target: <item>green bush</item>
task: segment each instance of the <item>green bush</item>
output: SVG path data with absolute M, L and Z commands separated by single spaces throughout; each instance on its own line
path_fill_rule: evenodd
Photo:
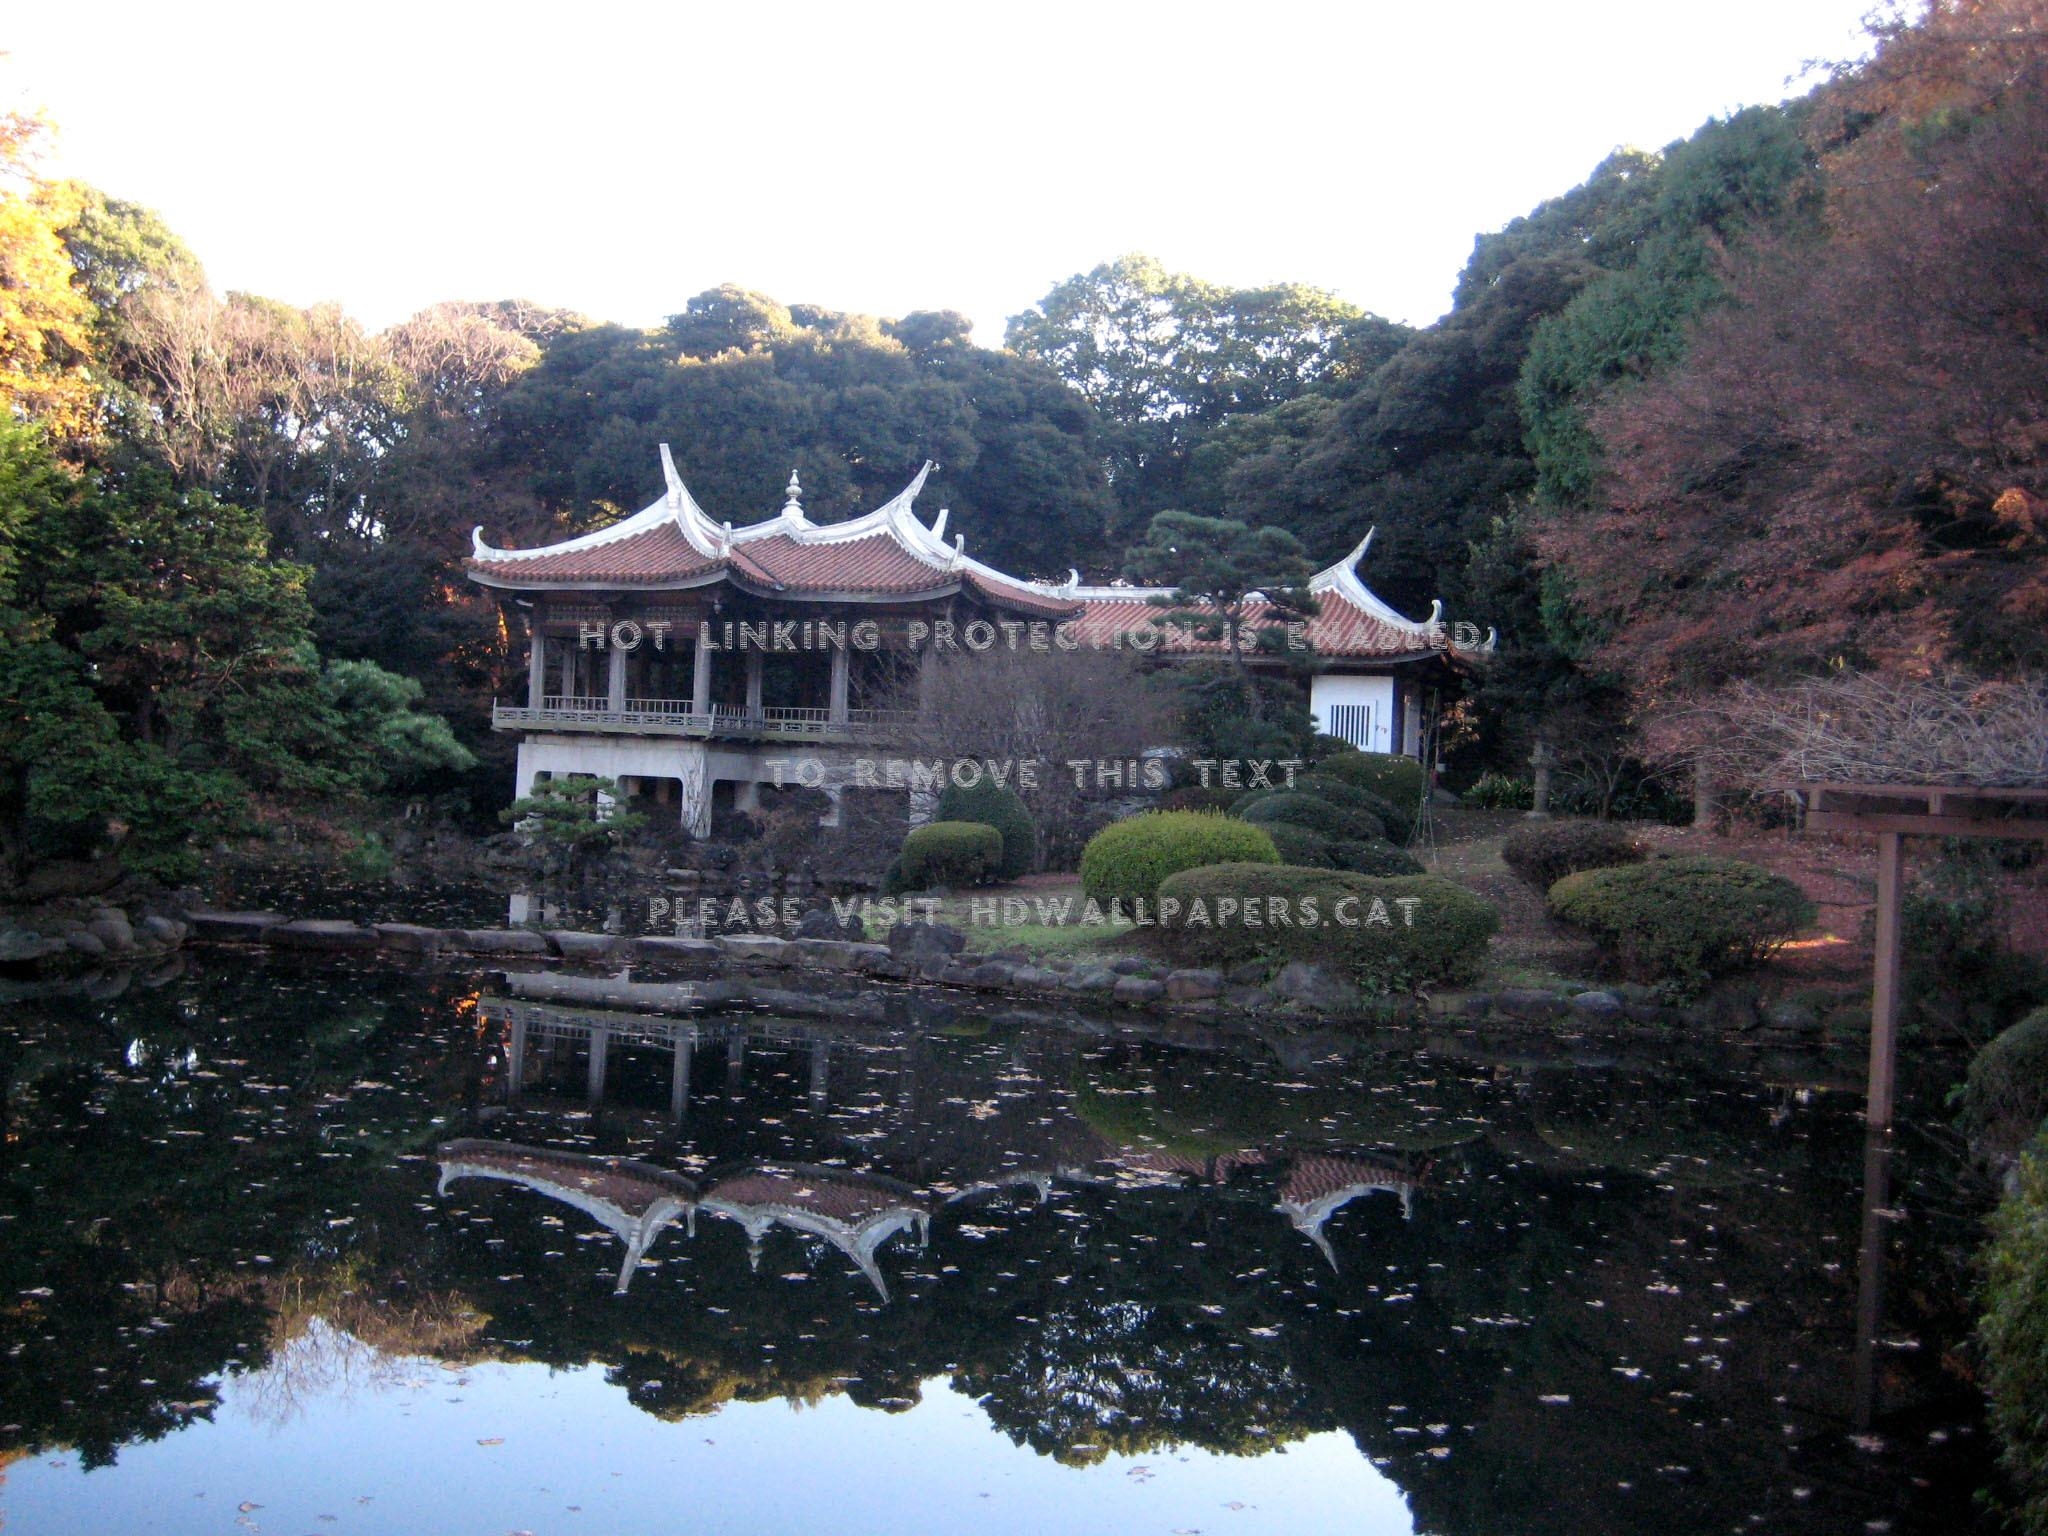
M 1460 798 L 1465 806 L 1478 809 L 1507 810 L 1530 810 L 1534 805 L 1533 783 L 1527 779 L 1508 776 L 1489 770 L 1481 775 Z
M 972 822 L 994 827 L 1002 837 L 1003 850 L 998 873 L 1003 880 L 1013 880 L 1031 871 L 1036 859 L 1036 826 L 1022 799 L 1013 791 L 984 777 L 969 788 L 951 784 L 940 796 L 935 809 L 935 819 L 942 822 Z
M 1386 834 L 1385 826 L 1371 812 L 1338 805 L 1301 790 L 1283 791 L 1261 796 L 1241 813 L 1244 820 L 1260 824 L 1283 822 L 1306 828 L 1327 838 L 1360 841 L 1383 839 Z
M 1547 894 L 1552 914 L 1598 938 L 1623 971 L 1654 984 L 1670 999 L 1691 996 L 1716 976 L 1760 962 L 1814 918 L 1814 908 L 1793 881 L 1744 861 L 1706 857 L 1690 857 L 1582 871 L 1560 879 Z
M 1418 806 L 1415 802 L 1397 804 L 1382 794 L 1344 779 L 1311 772 L 1296 779 L 1299 789 L 1348 808 L 1368 811 L 1380 820 L 1390 841 L 1404 845 L 1412 839 Z
M 1961 1095 L 1964 1124 L 1971 1133 L 2000 1147 L 2017 1148 L 2031 1140 L 2048 1118 L 2048 1006 L 2032 1012 L 1991 1041 L 1972 1060 Z
M 2048 969 L 2032 956 L 2012 949 L 2007 937 L 2014 924 L 1995 849 L 1952 844 L 1904 897 L 1902 916 L 1902 1019 L 1905 1029 L 1975 1042 L 1987 1040 L 2048 999 Z
M 1164 811 L 1143 813 L 1114 823 L 1094 836 L 1083 851 L 1080 870 L 1085 894 L 1099 902 L 1151 900 L 1167 876 L 1202 865 L 1230 862 L 1277 864 L 1280 858 L 1269 833 L 1245 821 L 1210 812 Z
M 1544 892 L 1564 877 L 1578 872 L 1643 862 L 1648 852 L 1629 832 L 1611 823 L 1585 819 L 1525 822 L 1510 832 L 1502 844 L 1502 858 L 1511 870 L 1525 882 Z
M 1168 947 L 1191 962 L 1221 965 L 1256 959 L 1300 959 L 1331 967 L 1370 993 L 1407 991 L 1427 984 L 1468 980 L 1478 974 L 1500 918 L 1489 902 L 1442 877 L 1423 875 L 1383 878 L 1345 872 L 1256 864 L 1223 864 L 1176 873 L 1158 888 L 1161 932 Z
M 1271 839 L 1283 864 L 1309 868 L 1337 868 L 1333 854 L 1333 840 L 1309 829 L 1284 822 L 1273 822 L 1264 824 L 1264 829 Z
M 1417 759 L 1394 754 L 1370 752 L 1337 753 L 1316 763 L 1313 771 L 1318 775 L 1335 777 L 1369 790 L 1402 807 L 1412 816 L 1421 803 L 1425 779 L 1423 767 Z
M 1991 1424 L 2001 1443 L 2001 1459 L 2020 1498 L 2020 1528 L 2033 1532 L 2048 1532 L 2048 1141 L 2042 1141 L 2022 1159 L 2016 1188 L 2002 1203 L 1992 1219 L 1992 1239 L 1986 1253 L 1986 1309 L 1981 1323 Z
M 948 888 L 984 883 L 1001 867 L 1004 852 L 1002 836 L 994 827 L 975 822 L 935 821 L 912 830 L 905 838 L 900 857 L 901 877 L 908 889 Z

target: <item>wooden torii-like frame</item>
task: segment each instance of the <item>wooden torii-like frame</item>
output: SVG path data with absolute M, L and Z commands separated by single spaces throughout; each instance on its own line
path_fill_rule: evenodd
M 1874 833 L 1878 841 L 1873 1007 L 1866 1120 L 1872 1129 L 1889 1129 L 1894 1118 L 1897 1028 L 1901 969 L 1902 843 L 1907 836 L 2048 840 L 2048 788 L 2007 788 L 1919 784 L 1805 783 L 1792 786 L 1804 809 L 1804 827 L 1810 831 Z

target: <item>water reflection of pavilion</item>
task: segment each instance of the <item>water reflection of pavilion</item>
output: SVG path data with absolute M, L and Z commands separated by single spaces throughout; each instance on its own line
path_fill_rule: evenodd
M 877 1161 L 912 1181 L 816 1162 L 748 1161 L 696 1182 L 631 1159 L 537 1149 L 508 1142 L 458 1141 L 443 1149 L 441 1187 L 470 1176 L 515 1182 L 591 1215 L 627 1245 L 616 1288 L 622 1293 L 659 1233 L 680 1221 L 692 1236 L 699 1210 L 741 1225 L 755 1266 L 768 1233 L 777 1226 L 822 1240 L 843 1254 L 884 1300 L 890 1294 L 878 1257 L 891 1238 L 914 1229 L 923 1245 L 935 1213 L 1009 1190 L 1031 1190 L 1043 1206 L 1059 1185 L 1118 1191 L 1175 1189 L 1232 1202 L 1260 1194 L 1335 1267 L 1338 1259 L 1325 1230 L 1339 1211 L 1373 1193 L 1392 1193 L 1407 1218 L 1426 1173 L 1397 1158 L 1345 1150 L 1247 1147 L 1199 1155 L 1117 1140 L 1080 1117 L 1062 1085 L 1084 1041 L 1052 1036 L 1049 1060 L 1013 1058 L 993 1075 L 984 1059 L 969 1079 L 930 1054 L 931 1036 L 914 1028 L 739 1014 L 668 1017 L 521 999 L 486 998 L 481 1016 L 504 1029 L 506 1098 L 516 1108 L 536 1080 L 581 1076 L 589 1103 L 604 1102 L 618 1051 L 659 1052 L 669 1055 L 668 1120 L 680 1127 L 690 1118 L 694 1056 L 700 1046 L 723 1053 L 725 1096 L 739 1096 L 749 1048 L 808 1054 L 806 1101 L 824 1129 L 834 1120 L 834 1061 L 843 1062 L 839 1094 L 861 1114 L 856 1162 Z M 1004 1102 L 1017 1107 L 992 1124 Z

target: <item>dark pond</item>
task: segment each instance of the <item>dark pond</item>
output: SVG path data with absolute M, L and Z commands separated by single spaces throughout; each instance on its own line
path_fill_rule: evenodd
M 13 997 L 0 1027 L 0 1522 L 14 1532 L 1251 1532 L 1963 1531 L 1990 1459 L 1956 1352 L 1980 1196 L 1949 1159 L 1931 1084 L 1888 1159 L 1866 1158 L 1852 1062 L 1587 1045 L 1550 1056 L 1464 1037 L 1258 1041 L 1225 1033 L 976 1015 L 898 991 L 886 1026 L 739 1016 L 679 1020 L 515 1002 L 488 972 L 388 971 L 211 955 L 184 977 L 102 999 Z

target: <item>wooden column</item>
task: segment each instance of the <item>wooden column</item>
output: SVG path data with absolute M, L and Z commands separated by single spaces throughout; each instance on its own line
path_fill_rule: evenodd
M 1878 832 L 1877 900 L 1875 918 L 1875 959 L 1867 1118 L 1871 1129 L 1887 1129 L 1892 1123 L 1895 1100 L 1896 1041 L 1901 972 L 1902 834 L 1895 831 Z
M 565 642 L 562 647 L 561 666 L 561 695 L 568 696 L 576 693 L 576 679 L 578 648 Z
M 751 649 L 745 652 L 746 710 L 749 717 L 758 717 L 762 710 L 762 693 L 764 654 L 758 649 Z
M 528 696 L 527 707 L 535 710 L 543 708 L 546 689 L 546 657 L 547 639 L 538 615 L 530 619 L 528 683 Z
M 608 649 L 608 694 L 607 709 L 614 713 L 623 713 L 626 707 L 628 651 L 620 647 L 614 645 Z

